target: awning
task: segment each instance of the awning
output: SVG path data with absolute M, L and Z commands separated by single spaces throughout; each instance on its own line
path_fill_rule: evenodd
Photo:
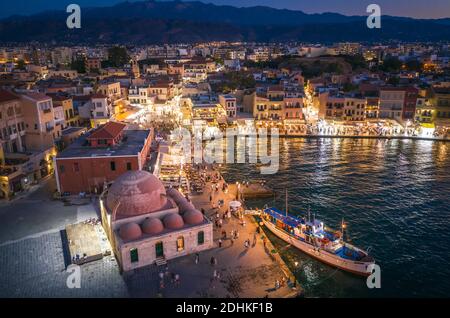
M 435 124 L 433 123 L 421 123 L 420 126 L 424 128 L 428 128 L 433 129 L 435 128 Z

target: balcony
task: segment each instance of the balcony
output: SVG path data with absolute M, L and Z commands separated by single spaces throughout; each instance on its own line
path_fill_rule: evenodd
M 47 127 L 46 128 L 46 132 L 51 132 L 55 129 L 54 128 L 53 126 L 49 126 Z

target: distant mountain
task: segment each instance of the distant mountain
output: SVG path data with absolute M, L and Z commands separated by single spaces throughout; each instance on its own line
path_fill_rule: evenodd
M 166 2 L 145 1 L 141 2 L 124 2 L 107 8 L 82 8 L 82 29 L 68 30 L 65 24 L 68 14 L 63 11 L 49 11 L 30 16 L 15 16 L 0 20 L 0 42 L 27 42 L 31 41 L 69 43 L 118 43 L 141 44 L 209 41 L 215 40 L 269 42 L 299 41 L 318 42 L 353 41 L 377 41 L 394 40 L 417 41 L 450 41 L 450 19 L 424 20 L 398 17 L 382 16 L 382 29 L 367 29 L 365 16 L 346 16 L 334 13 L 309 14 L 299 11 L 283 10 L 260 6 L 245 8 L 238 8 L 230 6 L 220 6 L 198 2 L 182 2 L 178 1 Z

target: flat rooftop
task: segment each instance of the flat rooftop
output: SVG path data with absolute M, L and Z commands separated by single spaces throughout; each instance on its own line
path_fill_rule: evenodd
M 114 146 L 108 147 L 91 147 L 88 143 L 87 139 L 91 133 L 87 133 L 81 136 L 77 139 L 67 148 L 57 155 L 57 159 L 82 158 L 108 157 L 113 156 L 136 156 L 143 148 L 147 138 L 149 138 L 151 131 L 149 130 L 124 130 L 124 137 L 120 143 Z
M 75 133 L 81 131 L 86 130 L 86 127 L 69 127 L 67 128 L 63 130 L 62 129 L 62 134 L 63 136 L 73 134 L 71 133 Z

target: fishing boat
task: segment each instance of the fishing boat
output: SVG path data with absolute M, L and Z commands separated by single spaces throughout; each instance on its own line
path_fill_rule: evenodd
M 298 218 L 273 208 L 265 208 L 261 215 L 262 221 L 267 228 L 274 234 L 283 240 L 297 248 L 308 255 L 313 257 L 329 265 L 354 274 L 365 276 L 371 275 L 372 266 L 375 262 L 368 252 L 358 248 L 344 241 L 344 231 L 346 226 L 343 221 L 341 225 L 341 232 L 324 226 L 324 223 L 314 218 L 311 220 L 309 211 L 308 218 Z

